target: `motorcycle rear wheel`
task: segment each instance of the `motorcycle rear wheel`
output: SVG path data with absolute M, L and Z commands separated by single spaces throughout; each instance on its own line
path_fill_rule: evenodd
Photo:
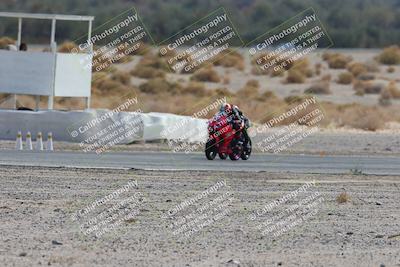
M 225 160 L 228 156 L 226 153 L 218 153 L 220 159 Z

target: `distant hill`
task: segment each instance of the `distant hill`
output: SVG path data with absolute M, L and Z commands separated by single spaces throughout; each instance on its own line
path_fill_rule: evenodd
M 11 11 L 92 15 L 96 16 L 95 25 L 99 25 L 134 5 L 157 43 L 162 41 L 193 22 L 219 7 L 224 6 L 229 13 L 232 20 L 237 27 L 245 42 L 251 40 L 312 5 L 326 27 L 332 38 L 336 47 L 358 47 L 362 48 L 379 47 L 400 43 L 400 1 L 395 0 L 274 0 L 158 0 L 62 0 L 0 0 L 0 11 Z M 43 21 L 34 22 L 26 21 L 23 28 L 32 38 L 24 40 L 31 42 L 48 41 L 50 30 L 50 23 Z M 85 33 L 87 26 L 83 23 L 70 23 L 60 22 L 57 27 L 57 38 L 59 42 L 67 38 L 74 39 Z M 16 36 L 16 21 L 2 18 L 0 24 L 0 36 L 5 35 Z

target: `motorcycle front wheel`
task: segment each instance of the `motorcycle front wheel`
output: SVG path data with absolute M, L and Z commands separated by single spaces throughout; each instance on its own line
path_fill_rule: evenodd
M 209 160 L 214 160 L 217 154 L 217 150 L 216 143 L 215 139 L 212 139 L 207 141 L 205 151 L 206 158 Z
M 241 155 L 242 160 L 248 160 L 251 154 L 252 148 L 252 143 L 250 139 L 247 145 L 248 146 L 244 145 L 244 147 L 243 151 Z

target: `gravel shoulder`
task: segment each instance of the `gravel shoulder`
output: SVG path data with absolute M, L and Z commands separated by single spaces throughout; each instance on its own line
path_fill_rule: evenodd
M 383 266 L 400 266 L 400 212 L 400 176 L 332 175 L 309 175 L 274 173 L 190 172 L 129 171 L 115 170 L 79 169 L 4 166 L 0 168 L 1 189 L 0 260 L 4 266 L 39 266 L 43 265 L 62 266 Z M 115 192 L 134 180 L 137 186 L 124 193 L 126 198 L 140 192 L 142 200 L 136 207 L 139 213 L 101 237 L 83 234 L 74 216 L 76 212 Z M 194 204 L 182 209 L 181 214 L 193 210 L 195 206 L 205 207 L 224 194 L 229 195 L 230 201 L 225 203 L 223 216 L 186 238 L 181 234 L 175 234 L 170 226 L 178 223 L 179 214 L 168 213 L 186 200 L 194 198 L 221 182 L 225 185 L 203 197 Z M 271 217 L 294 207 L 299 200 L 308 198 L 312 192 L 317 192 L 321 200 L 311 209 L 316 213 L 277 236 L 272 233 L 262 234 L 258 227 Z M 288 195 L 314 180 L 315 185 L 264 214 L 260 211 L 274 201 Z M 86 216 L 90 219 L 112 205 L 115 200 L 98 206 Z M 344 192 L 349 196 L 348 202 L 340 204 L 335 201 L 338 195 Z

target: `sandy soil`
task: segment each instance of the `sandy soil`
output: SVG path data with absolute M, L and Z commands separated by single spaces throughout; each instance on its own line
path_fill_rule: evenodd
M 390 176 L 308 175 L 261 173 L 159 172 L 63 169 L 50 169 L 35 167 L 2 167 L 0 171 L 1 187 L 0 261 L 3 266 L 41 266 L 45 265 L 60 266 L 400 266 L 400 228 L 400 193 L 400 178 Z M 77 211 L 127 185 L 129 181 L 136 181 L 137 185 L 124 194 L 130 197 L 141 191 L 142 200 L 138 206 L 139 214 L 133 218 L 126 220 L 117 228 L 105 235 L 97 238 L 90 234 L 85 236 L 72 218 Z M 199 200 L 206 204 L 229 191 L 230 200 L 223 209 L 227 214 L 188 238 L 173 233 L 169 226 L 176 221 L 179 214 L 171 217 L 166 213 L 183 201 L 195 197 L 221 182 L 226 184 Z M 320 201 L 313 208 L 314 214 L 277 237 L 269 232 L 264 236 L 256 226 L 308 196 L 313 192 L 318 192 Z M 265 214 L 255 213 L 273 201 L 288 195 L 308 182 L 315 180 L 315 185 Z M 338 204 L 335 198 L 344 191 L 350 196 L 350 201 Z M 96 207 L 96 213 L 84 215 L 93 216 L 110 206 L 112 202 Z M 185 209 L 193 209 L 194 205 Z

